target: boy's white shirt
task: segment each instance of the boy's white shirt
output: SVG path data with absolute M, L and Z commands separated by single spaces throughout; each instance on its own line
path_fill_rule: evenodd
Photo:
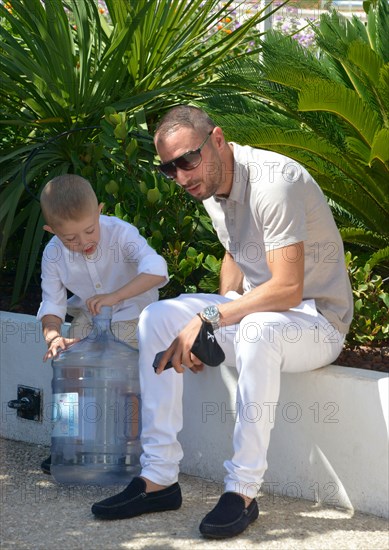
M 96 252 L 90 256 L 85 256 L 81 253 L 73 252 L 65 247 L 58 237 L 54 236 L 45 247 L 41 263 L 42 277 L 42 300 L 37 315 L 39 321 L 46 315 L 55 315 L 63 320 L 67 312 L 73 316 L 80 309 L 88 313 L 85 300 L 96 294 L 110 293 L 123 286 L 141 273 L 157 275 L 165 277 L 165 282 L 156 287 L 137 296 L 121 302 L 113 307 L 113 322 L 135 319 L 147 305 L 157 300 L 159 296 L 158 290 L 169 281 L 166 261 L 151 247 L 134 226 L 115 217 L 100 215 L 100 240 Z M 68 290 L 74 295 L 67 300 Z

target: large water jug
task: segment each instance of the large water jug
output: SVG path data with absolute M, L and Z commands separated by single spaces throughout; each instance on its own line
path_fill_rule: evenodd
M 141 409 L 138 364 L 138 351 L 116 338 L 111 329 L 112 308 L 104 306 L 94 318 L 92 331 L 87 337 L 69 347 L 52 360 L 53 374 L 52 384 L 53 394 L 53 428 L 51 442 L 51 473 L 57 482 L 69 484 L 87 484 L 110 485 L 120 483 L 127 483 L 140 472 L 140 453 Z

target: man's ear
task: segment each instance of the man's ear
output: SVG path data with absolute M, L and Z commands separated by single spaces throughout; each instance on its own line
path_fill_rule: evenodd
M 45 226 L 44 224 L 43 229 L 46 231 L 50 233 L 55 234 L 55 232 L 50 226 L 46 225 Z
M 104 203 L 100 203 L 98 206 L 99 212 L 100 215 L 104 206 Z
M 219 148 L 223 147 L 226 142 L 225 143 L 225 138 L 222 130 L 220 127 L 216 126 L 215 128 L 214 126 L 213 133 L 214 139 L 216 143 Z

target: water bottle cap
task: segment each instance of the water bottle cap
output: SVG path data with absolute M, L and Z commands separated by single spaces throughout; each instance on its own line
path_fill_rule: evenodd
M 102 319 L 111 319 L 113 310 L 112 306 L 102 306 L 99 313 L 95 316 L 95 318 Z

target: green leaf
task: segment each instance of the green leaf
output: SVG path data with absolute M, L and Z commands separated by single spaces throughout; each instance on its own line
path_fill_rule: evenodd
M 384 292 L 382 292 L 379 294 L 379 298 L 384 302 L 385 306 L 389 309 L 389 294 Z
M 192 247 L 188 247 L 186 254 L 188 258 L 197 258 L 197 254 L 198 254 L 196 249 Z
M 325 111 L 334 113 L 353 127 L 355 131 L 367 144 L 371 146 L 375 136 L 379 129 L 379 120 L 375 111 L 359 97 L 356 92 L 333 82 L 331 83 L 321 83 L 317 86 L 312 85 L 305 88 L 300 92 L 298 108 L 302 111 Z
M 389 258 L 389 246 L 386 247 L 381 249 L 376 252 L 369 258 L 368 262 L 371 268 L 375 266 L 380 263 L 388 262 Z
M 371 166 L 373 159 L 378 159 L 385 164 L 389 164 L 389 128 L 381 128 L 376 134 L 373 141 L 370 154 L 369 163 Z

